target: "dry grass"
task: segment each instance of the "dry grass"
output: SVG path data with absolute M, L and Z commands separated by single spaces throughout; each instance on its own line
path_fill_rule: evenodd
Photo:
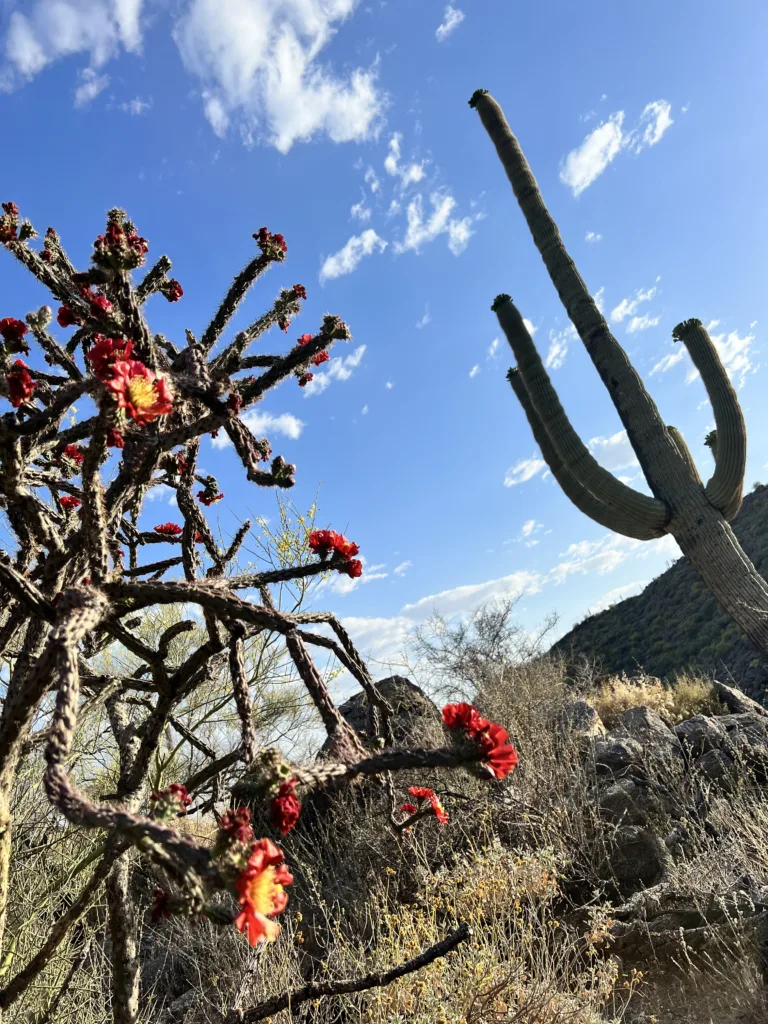
M 694 676 L 682 675 L 672 684 L 666 684 L 657 678 L 646 675 L 630 678 L 623 675 L 604 681 L 590 698 L 605 725 L 610 729 L 615 725 L 621 713 L 634 707 L 645 706 L 655 711 L 669 724 L 676 724 L 697 714 L 712 715 L 724 714 L 727 710 L 708 681 Z

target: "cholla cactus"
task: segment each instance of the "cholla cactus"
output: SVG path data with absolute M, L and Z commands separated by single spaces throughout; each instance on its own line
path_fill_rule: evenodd
M 759 650 L 768 654 L 768 587 L 739 544 L 728 523 L 740 508 L 746 457 L 746 429 L 737 396 L 708 334 L 698 319 L 685 320 L 672 333 L 687 348 L 707 390 L 715 414 L 716 431 L 706 438 L 717 467 L 705 486 L 680 431 L 664 423 L 652 399 L 586 287 L 564 245 L 524 155 L 497 102 L 484 90 L 477 90 L 470 100 L 495 146 L 536 245 L 563 304 L 614 403 L 653 495 L 648 497 L 621 482 L 597 463 L 570 423 L 520 313 L 508 295 L 498 295 L 492 306 L 518 363 L 509 373 L 510 384 L 521 404 L 546 463 L 572 503 L 598 523 L 624 535 L 645 540 L 671 534 L 714 595 Z
M 49 228 L 39 251 L 28 245 L 35 233 L 13 203 L 5 203 L 0 221 L 0 243 L 54 295 L 59 329 L 74 330 L 66 341 L 54 335 L 52 309 L 0 320 L 0 392 L 13 407 L 0 420 L 0 501 L 14 545 L 0 554 L 0 652 L 10 668 L 0 720 L 0 938 L 5 928 L 9 870 L 13 850 L 11 804 L 20 764 L 41 741 L 45 747 L 44 790 L 65 819 L 81 828 L 106 831 L 102 857 L 81 894 L 56 922 L 36 955 L 0 988 L 0 1011 L 23 995 L 105 884 L 109 911 L 113 1015 L 118 1024 L 133 1024 L 138 1009 L 137 925 L 130 884 L 132 850 L 139 848 L 165 880 L 152 911 L 156 917 L 185 912 L 237 927 L 253 943 L 275 939 L 292 878 L 282 852 L 269 837 L 255 837 L 244 807 L 222 812 L 214 845 L 200 845 L 173 825 L 189 806 L 216 808 L 223 773 L 243 764 L 243 779 L 269 803 L 276 829 L 283 835 L 298 821 L 301 795 L 312 787 L 370 776 L 390 788 L 390 827 L 400 827 L 390 772 L 413 767 L 463 767 L 488 777 L 504 777 L 517 759 L 503 729 L 476 717 L 440 749 L 393 750 L 388 709 L 347 632 L 331 614 L 283 613 L 273 603 L 270 586 L 334 571 L 357 577 L 363 572 L 356 544 L 332 530 L 308 532 L 305 560 L 264 572 L 234 573 L 230 567 L 249 531 L 246 522 L 224 552 L 217 547 L 203 510 L 225 498 L 215 477 L 197 473 L 201 436 L 223 430 L 232 442 L 249 481 L 260 486 L 292 487 L 296 468 L 253 435 L 241 416 L 272 388 L 292 378 L 300 385 L 350 331 L 340 317 L 325 315 L 316 334 L 304 334 L 284 354 L 248 355 L 251 345 L 275 326 L 287 332 L 307 293 L 301 284 L 282 289 L 270 309 L 217 350 L 224 330 L 254 281 L 287 256 L 286 239 L 263 228 L 254 235 L 258 251 L 235 279 L 199 341 L 190 330 L 182 346 L 149 331 L 143 305 L 154 292 L 175 303 L 184 295 L 163 255 L 135 286 L 130 275 L 144 264 L 149 245 L 121 210 L 110 210 L 105 233 L 95 240 L 91 267 L 78 273 L 55 232 Z M 277 751 L 259 750 L 243 645 L 264 631 L 279 636 L 331 739 L 329 759 L 318 765 L 287 765 Z M 147 777 L 161 737 L 179 705 L 226 665 L 242 732 L 238 748 L 219 754 L 180 729 L 211 761 L 184 782 L 148 794 Z M 68 768 L 83 703 L 105 709 L 119 755 L 117 792 L 97 802 L 77 788 Z M 313 645 L 333 654 L 365 690 L 381 748 L 372 757 L 339 712 L 309 651 Z M 197 604 L 205 622 L 205 640 L 175 665 L 168 657 L 171 643 L 194 624 L 176 621 L 151 646 L 134 631 L 140 615 L 156 605 Z M 146 532 L 136 526 L 146 494 L 160 484 L 174 489 L 183 523 L 162 523 Z M 99 674 L 93 660 L 117 642 L 142 664 L 138 671 L 116 677 Z M 333 982 L 281 995 L 247 1014 L 253 1020 L 335 991 Z M 419 968 L 466 938 L 465 927 L 414 960 L 393 969 L 392 978 Z M 66 414 L 83 395 L 94 403 L 95 415 L 67 426 Z M 31 733 L 44 697 L 57 694 L 51 726 Z M 346 992 L 387 982 L 385 973 L 342 983 Z M 173 546 L 180 553 L 160 560 L 144 557 L 156 542 Z M 51 369 L 23 362 L 35 344 Z M 234 914 L 214 894 L 229 891 L 239 907 Z M 260 604 L 238 596 L 245 590 L 261 594 Z M 313 625 L 329 626 L 331 637 L 311 631 Z

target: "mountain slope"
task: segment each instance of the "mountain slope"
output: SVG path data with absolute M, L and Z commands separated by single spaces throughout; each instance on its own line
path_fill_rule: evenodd
M 746 693 L 762 701 L 768 691 L 768 661 L 761 659 L 730 618 L 723 613 L 687 561 L 681 557 L 675 564 L 647 586 L 643 592 L 581 622 L 555 644 L 552 649 L 567 656 L 584 654 L 597 659 L 606 673 L 635 672 L 640 668 L 653 675 L 668 679 L 687 669 L 716 674 L 725 681 L 731 676 Z M 741 544 L 764 577 L 768 574 L 768 486 L 758 485 L 744 500 L 741 510 L 732 525 Z

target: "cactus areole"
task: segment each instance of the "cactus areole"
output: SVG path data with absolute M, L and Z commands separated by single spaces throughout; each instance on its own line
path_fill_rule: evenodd
M 563 305 L 611 397 L 652 493 L 652 497 L 629 487 L 599 465 L 573 427 L 561 403 L 523 319 L 509 295 L 499 294 L 491 304 L 513 352 L 516 364 L 507 377 L 523 409 L 543 458 L 568 498 L 595 522 L 626 536 L 647 540 L 671 534 L 715 597 L 758 649 L 768 654 L 768 586 L 741 547 L 729 524 L 741 506 L 746 457 L 746 428 L 736 393 L 703 324 L 697 319 L 684 320 L 674 329 L 673 338 L 685 345 L 704 384 L 714 412 L 716 429 L 706 440 L 715 461 L 714 473 L 705 485 L 680 431 L 664 423 L 657 407 L 602 314 L 565 247 L 516 137 L 510 129 L 500 106 L 486 90 L 477 90 L 469 99 L 495 147 L 532 236 Z

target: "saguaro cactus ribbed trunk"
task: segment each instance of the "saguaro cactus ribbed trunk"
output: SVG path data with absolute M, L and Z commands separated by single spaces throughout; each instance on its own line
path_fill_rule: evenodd
M 524 155 L 498 104 L 485 90 L 478 90 L 470 100 L 495 146 L 536 245 L 568 315 L 607 388 L 652 491 L 652 498 L 624 485 L 596 462 L 570 423 L 521 316 L 508 295 L 498 295 L 492 307 L 518 361 L 508 378 L 523 408 L 544 459 L 572 503 L 597 522 L 627 536 L 648 540 L 670 533 L 713 594 L 761 652 L 768 653 L 768 586 L 739 544 L 728 522 L 740 508 L 746 457 L 746 430 L 738 399 L 709 335 L 699 320 L 686 320 L 674 328 L 673 337 L 684 344 L 701 376 L 714 411 L 717 432 L 707 440 L 717 464 L 713 476 L 704 486 L 680 431 L 664 423 L 652 399 L 586 287 L 564 245 Z

